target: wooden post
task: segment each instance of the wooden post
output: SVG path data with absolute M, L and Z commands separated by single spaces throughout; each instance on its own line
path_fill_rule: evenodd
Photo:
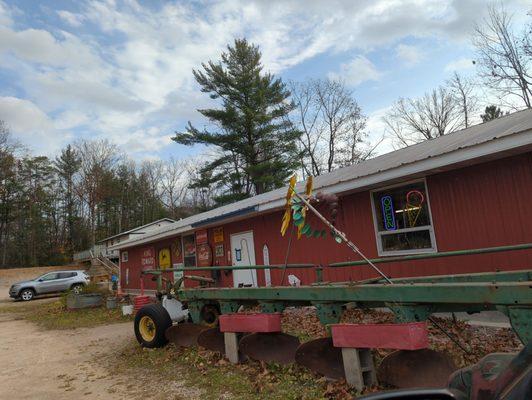
M 343 347 L 342 352 L 343 362 L 346 380 L 349 386 L 354 387 L 359 391 L 363 390 L 364 386 L 369 386 L 376 383 L 376 375 L 373 360 L 370 349 L 363 349 L 349 348 Z
M 238 340 L 237 333 L 231 332 L 224 332 L 225 352 L 227 357 L 231 363 L 236 364 L 239 362 Z
M 362 370 L 360 363 L 359 355 L 357 349 L 351 348 L 342 348 L 342 355 L 343 361 L 346 380 L 349 386 L 354 387 L 359 391 L 363 390 L 364 384 Z

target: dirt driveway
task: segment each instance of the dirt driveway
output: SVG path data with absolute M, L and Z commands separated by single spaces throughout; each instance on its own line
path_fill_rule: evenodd
M 119 379 L 108 374 L 94 359 L 130 341 L 132 337 L 131 323 L 124 323 L 65 331 L 44 330 L 29 322 L 22 320 L 13 319 L 13 314 L 1 314 L 0 319 L 0 363 L 2 370 L 0 377 L 1 397 L 7 399 L 32 399 L 53 400 L 87 398 L 85 399 L 123 399 L 126 389 Z
M 123 399 L 126 388 L 117 377 L 110 376 L 96 361 L 98 356 L 114 350 L 134 339 L 130 323 L 123 323 L 71 330 L 46 330 L 11 313 L 0 313 L 0 364 L 3 370 L 0 376 L 1 398 L 10 399 L 58 399 Z M 8 295 L 9 286 L 14 282 L 32 278 L 62 267 L 41 267 L 0 270 L 0 307 L 28 306 L 26 302 L 14 302 Z M 43 303 L 55 300 L 56 296 L 37 299 L 31 302 L 31 306 L 38 307 Z

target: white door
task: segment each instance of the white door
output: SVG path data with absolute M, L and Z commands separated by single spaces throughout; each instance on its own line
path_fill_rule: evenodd
M 245 232 L 231 235 L 231 250 L 232 266 L 240 266 L 255 265 L 255 255 L 254 250 L 253 231 Z M 257 277 L 256 270 L 252 269 L 244 269 L 240 270 L 233 270 L 233 277 L 234 287 L 245 286 L 250 286 L 257 287 Z

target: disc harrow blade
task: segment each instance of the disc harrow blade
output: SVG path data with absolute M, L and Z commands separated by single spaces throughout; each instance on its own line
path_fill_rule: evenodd
M 203 325 L 191 323 L 182 323 L 177 325 L 174 325 L 167 329 L 165 333 L 167 340 L 179 346 L 186 347 L 190 347 L 197 346 L 198 342 L 197 341 L 199 334 L 207 328 Z
M 250 358 L 258 361 L 273 362 L 284 364 L 288 364 L 295 361 L 295 353 L 301 342 L 297 337 L 283 333 L 253 333 L 243 337 L 239 343 L 239 350 Z
M 224 334 L 217 328 L 204 329 L 206 330 L 201 331 L 197 339 L 197 344 L 209 350 L 214 351 L 225 354 L 225 349 Z
M 345 375 L 343 365 L 342 354 L 341 349 L 333 346 L 332 338 L 328 337 L 309 341 L 300 345 L 296 351 L 295 358 L 297 363 L 308 368 L 313 371 L 332 379 L 342 379 Z
M 423 349 L 419 350 L 400 350 L 389 354 L 382 360 L 377 373 L 379 382 L 391 385 L 400 388 L 425 387 L 442 387 L 446 385 L 449 377 L 457 368 L 449 356 L 444 353 L 429 349 Z

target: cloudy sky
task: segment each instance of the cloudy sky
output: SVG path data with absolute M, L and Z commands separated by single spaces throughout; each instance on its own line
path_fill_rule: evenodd
M 89 0 L 69 1 L 0 0 L 0 118 L 7 122 L 14 136 L 36 153 L 52 155 L 67 143 L 79 138 L 107 138 L 116 143 L 133 159 L 184 157 L 202 149 L 189 149 L 171 142 L 172 132 L 183 129 L 188 119 L 200 126 L 203 122 L 195 110 L 209 103 L 208 96 L 199 92 L 190 72 L 202 62 L 217 58 L 226 45 L 238 37 L 245 37 L 261 46 L 265 68 L 287 79 L 298 80 L 327 77 L 344 80 L 355 92 L 357 100 L 369 118 L 369 132 L 374 140 L 382 135 L 381 115 L 399 96 L 418 96 L 442 83 L 455 70 L 465 74 L 474 74 L 471 34 L 474 24 L 481 22 L 486 12 L 486 0 L 373 0 L 239 1 L 235 0 L 205 1 Z M 531 8 L 529 0 L 506 0 L 506 6 L 521 22 Z M 388 150 L 386 143 L 380 152 Z

